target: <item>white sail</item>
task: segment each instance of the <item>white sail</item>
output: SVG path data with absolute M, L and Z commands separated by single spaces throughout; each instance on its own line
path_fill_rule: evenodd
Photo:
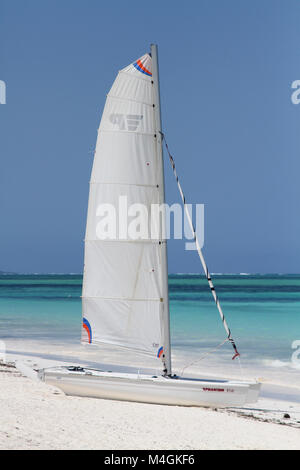
M 132 239 L 128 233 L 116 233 L 116 238 L 99 236 L 99 226 L 103 204 L 109 204 L 114 207 L 117 221 L 124 216 L 124 207 L 119 208 L 120 196 L 127 202 L 128 208 L 133 204 L 143 204 L 147 209 L 149 219 L 147 223 L 150 228 L 151 205 L 164 203 L 164 189 L 159 110 L 158 70 L 153 70 L 152 57 L 147 54 L 120 71 L 108 95 L 100 125 L 91 179 L 85 245 L 85 261 L 83 287 L 83 327 L 82 341 L 92 343 L 105 343 L 123 347 L 164 358 L 164 363 L 168 362 L 170 354 L 166 245 L 166 241 L 162 239 L 161 228 L 157 239 L 143 238 Z M 155 221 L 152 213 L 152 225 L 160 226 L 159 216 Z

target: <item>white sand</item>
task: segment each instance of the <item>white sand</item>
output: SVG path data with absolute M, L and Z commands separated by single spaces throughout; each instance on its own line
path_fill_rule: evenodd
M 177 449 L 300 449 L 300 428 L 264 422 L 238 416 L 236 412 L 224 411 L 220 412 L 207 409 L 165 406 L 73 397 L 67 397 L 61 392 L 43 383 L 33 381 L 24 377 L 14 368 L 1 367 L 0 372 L 0 401 L 1 405 L 0 424 L 0 449 Z M 272 402 L 263 399 L 256 411 L 243 410 L 247 413 L 258 414 L 261 419 L 280 419 L 284 411 L 290 410 L 294 426 L 298 426 L 297 418 L 300 422 L 300 406 L 295 404 Z

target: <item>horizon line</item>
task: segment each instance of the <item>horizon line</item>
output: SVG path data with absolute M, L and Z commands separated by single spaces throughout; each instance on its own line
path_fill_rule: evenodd
M 247 276 L 259 275 L 261 276 L 266 275 L 264 276 L 271 275 L 300 275 L 300 272 L 242 272 L 211 272 L 211 276 L 228 276 L 232 275 Z M 24 272 L 2 271 L 0 269 L 0 275 L 49 275 L 53 276 L 57 275 L 64 275 L 83 276 L 83 272 Z M 168 275 L 181 275 L 202 276 L 206 275 L 202 272 L 169 272 Z

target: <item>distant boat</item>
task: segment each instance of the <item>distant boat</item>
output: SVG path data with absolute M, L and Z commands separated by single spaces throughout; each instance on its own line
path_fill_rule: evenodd
M 121 240 L 100 239 L 97 235 L 97 209 L 102 202 L 112 204 L 117 208 L 117 201 L 120 195 L 127 195 L 128 205 L 139 202 L 150 208 L 151 204 L 164 204 L 163 139 L 161 124 L 159 79 L 157 45 L 151 45 L 151 53 L 145 55 L 120 71 L 107 97 L 99 131 L 91 179 L 85 245 L 85 261 L 82 298 L 83 317 L 82 342 L 90 344 L 107 344 L 150 355 L 159 361 L 162 371 L 160 376 L 135 373 L 111 372 L 73 366 L 44 369 L 39 371 L 39 377 L 46 382 L 56 386 L 71 395 L 174 405 L 199 406 L 239 406 L 257 401 L 260 387 L 260 383 L 252 382 L 195 379 L 179 377 L 172 374 L 171 361 L 167 257 L 167 243 L 163 236 L 159 214 L 156 222 L 159 227 L 158 239 L 130 239 L 127 235 Z M 227 340 L 231 342 L 238 356 L 236 347 L 224 317 L 199 245 L 196 246 L 213 295 L 227 333 Z M 179 184 L 173 159 L 169 153 L 172 166 Z M 179 189 L 185 203 L 180 184 Z

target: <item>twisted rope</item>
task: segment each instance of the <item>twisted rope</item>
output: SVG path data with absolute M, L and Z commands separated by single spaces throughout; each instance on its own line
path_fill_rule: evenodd
M 191 229 L 193 234 L 193 239 L 195 242 L 198 254 L 202 264 L 205 275 L 209 284 L 210 289 L 212 294 L 218 310 L 224 327 L 227 334 L 227 339 L 231 344 L 234 350 L 235 355 L 231 358 L 233 360 L 240 355 L 237 349 L 235 342 L 232 337 L 231 332 L 229 328 L 223 312 L 217 295 L 207 266 L 200 247 L 195 229 L 187 206 L 185 196 L 182 189 L 177 173 L 174 160 L 171 154 L 164 134 L 161 133 L 163 141 L 164 141 L 169 158 L 178 187 L 184 207 L 185 212 Z

